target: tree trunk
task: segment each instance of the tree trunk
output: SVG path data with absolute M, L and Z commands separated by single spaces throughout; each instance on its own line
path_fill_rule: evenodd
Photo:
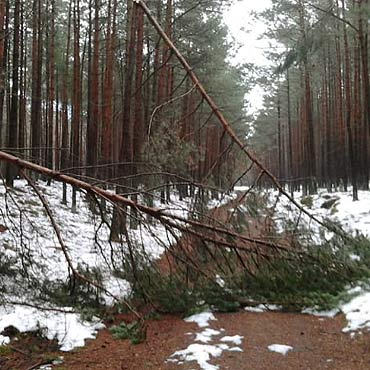
M 92 177 L 96 176 L 97 172 L 94 167 L 98 161 L 99 149 L 98 138 L 99 116 L 100 116 L 99 107 L 99 67 L 100 29 L 99 22 L 100 0 L 94 0 L 94 26 L 92 58 L 89 81 L 90 98 L 89 103 L 89 115 L 87 123 L 87 165 L 92 167 L 88 169 L 88 175 Z M 91 150 L 91 148 L 96 148 L 95 150 Z
M 4 130 L 3 117 L 4 104 L 5 92 L 5 83 L 7 64 L 7 43 L 8 38 L 9 10 L 9 0 L 0 0 L 0 146 L 4 145 L 3 144 L 3 134 Z
M 14 18 L 13 41 L 13 55 L 12 78 L 12 85 L 11 104 L 9 116 L 8 149 L 17 148 L 18 140 L 18 120 L 19 98 L 19 60 L 20 38 L 20 0 L 15 0 L 14 5 Z M 18 169 L 11 164 L 8 164 L 6 171 L 6 182 L 8 186 L 13 186 L 13 182 L 17 174 Z
M 39 163 L 42 161 L 41 150 L 41 126 L 42 122 L 41 109 L 41 91 L 42 51 L 42 32 L 41 9 L 41 4 L 40 0 L 33 0 L 33 11 L 32 26 L 33 30 L 32 49 L 32 87 L 31 110 L 31 139 L 32 155 L 33 159 Z
M 80 164 L 80 135 L 81 113 L 81 94 L 80 90 L 81 84 L 81 78 L 80 47 L 80 13 L 79 0 L 74 0 L 73 17 L 74 33 L 73 74 L 72 108 L 72 140 L 71 144 L 72 152 L 72 158 L 71 162 L 73 167 L 78 167 Z M 72 201 L 72 212 L 76 212 L 76 188 L 73 186 Z M 78 169 L 74 172 L 78 173 Z

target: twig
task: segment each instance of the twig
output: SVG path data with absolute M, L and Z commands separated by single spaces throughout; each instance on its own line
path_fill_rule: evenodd
M 153 111 L 151 115 L 149 124 L 148 129 L 148 145 L 150 145 L 150 141 L 151 129 L 154 118 L 157 112 L 167 105 L 171 104 L 178 100 L 183 98 L 187 95 L 192 93 L 193 90 L 195 90 L 195 86 L 193 86 L 190 90 L 179 96 L 174 97 L 171 99 L 157 106 Z
M 13 346 L 13 345 L 8 344 L 7 346 L 12 350 L 16 352 L 20 353 L 28 357 L 30 356 L 30 353 L 24 351 L 18 348 Z

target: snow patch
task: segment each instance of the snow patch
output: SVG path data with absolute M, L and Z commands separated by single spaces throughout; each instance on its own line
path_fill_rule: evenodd
M 289 351 L 293 350 L 293 347 L 286 345 L 276 344 L 272 344 L 267 347 L 270 351 L 279 353 L 283 355 L 286 355 Z
M 188 362 L 195 361 L 197 362 L 201 369 L 206 370 L 219 370 L 219 365 L 213 365 L 209 363 L 211 357 L 219 357 L 223 351 L 220 347 L 212 345 L 203 344 L 199 344 L 195 343 L 188 346 L 186 349 L 177 351 L 170 357 L 179 357 L 179 360 L 173 359 L 173 362 L 179 362 L 180 360 Z
M 14 188 L 9 190 L 0 184 L 0 209 L 5 211 L 0 214 L 0 223 L 9 226 L 8 230 L 0 235 L 1 252 L 4 257 L 16 259 L 11 268 L 15 271 L 22 268 L 21 258 L 17 259 L 23 248 L 27 248 L 27 255 L 32 256 L 33 261 L 31 274 L 38 280 L 44 278 L 46 283 L 59 285 L 69 280 L 69 269 L 52 226 L 39 199 L 26 181 L 17 179 L 14 183 Z M 82 193 L 77 192 L 77 213 L 72 213 L 69 205 L 61 205 L 62 191 L 62 183 L 53 182 L 48 186 L 41 181 L 36 184 L 47 200 L 57 223 L 74 267 L 84 272 L 101 273 L 102 285 L 112 294 L 100 293 L 104 304 L 110 305 L 114 303 L 112 295 L 118 298 L 127 297 L 131 292 L 130 284 L 125 280 L 115 277 L 113 271 L 117 266 L 112 267 L 111 260 L 122 261 L 123 244 L 109 242 L 109 227 L 101 221 L 101 217 L 92 214 L 89 209 L 89 205 Z M 57 338 L 63 350 L 69 350 L 76 346 L 83 346 L 85 339 L 96 337 L 96 331 L 102 326 L 97 322 L 88 323 L 82 321 L 80 315 L 73 313 L 52 312 L 24 306 L 8 304 L 0 307 L 0 329 L 9 325 L 13 325 L 22 332 L 41 328 L 49 339 Z M 163 226 L 156 224 L 148 228 L 144 225 L 136 230 L 130 230 L 130 236 L 135 244 L 137 243 L 149 258 L 158 259 L 164 250 L 175 238 Z M 18 274 L 15 280 L 8 279 L 7 287 L 9 292 L 18 292 L 15 294 L 2 293 L 2 301 L 19 302 L 18 297 L 22 297 L 22 302 L 36 306 L 43 305 L 34 300 L 25 283 L 21 281 Z M 173 214 L 186 218 L 191 207 L 191 198 L 180 201 L 177 195 L 173 193 L 170 207 L 163 210 L 168 214 Z M 67 185 L 67 198 L 69 202 L 72 194 L 71 187 Z M 163 207 L 157 199 L 154 206 Z M 107 209 L 109 215 L 112 210 L 108 204 Z M 1 342 L 7 342 L 6 338 L 0 337 Z M 24 241 L 21 246 L 19 240 Z M 62 307 L 48 307 L 57 309 Z M 62 310 L 73 311 L 68 308 Z
M 271 304 L 260 304 L 257 306 L 247 306 L 243 309 L 248 312 L 260 313 L 268 311 L 281 311 L 283 306 Z
M 208 327 L 209 325 L 209 321 L 213 320 L 217 320 L 213 314 L 214 313 L 208 312 L 205 312 L 197 314 L 191 316 L 184 319 L 185 322 L 193 322 L 197 323 L 199 327 L 203 328 L 204 327 Z
M 5 345 L 9 343 L 10 343 L 10 339 L 9 337 L 0 335 L 0 345 Z
M 223 341 L 221 342 L 230 342 L 235 344 L 236 345 L 240 345 L 242 343 L 242 339 L 245 337 L 239 335 L 235 335 L 233 336 L 225 336 L 219 340 Z
M 259 306 L 254 307 L 252 306 L 248 306 L 244 308 L 245 311 L 250 312 L 259 313 L 266 312 L 266 308 L 265 307 L 261 307 L 261 305 Z
M 303 314 L 307 314 L 319 317 L 323 317 L 332 318 L 336 316 L 340 311 L 338 308 L 326 311 L 321 311 L 314 308 L 305 308 L 302 312 Z
M 367 292 L 353 299 L 349 303 L 342 305 L 341 310 L 345 314 L 347 321 L 347 325 L 343 330 L 343 332 L 349 332 L 358 330 L 364 328 L 370 329 L 370 292 Z
M 44 335 L 50 340 L 57 339 L 62 351 L 69 351 L 76 347 L 84 346 L 86 339 L 92 339 L 96 337 L 97 331 L 105 327 L 97 318 L 92 322 L 86 322 L 82 321 L 80 315 L 73 312 L 69 313 L 46 311 L 42 311 L 36 308 L 21 306 L 6 306 L 0 308 L 0 332 L 8 326 L 12 325 L 22 332 L 41 330 Z M 69 308 L 64 308 L 65 311 L 72 310 Z
M 239 335 L 229 336 L 225 336 L 218 341 L 222 343 L 211 344 L 210 342 L 214 341 L 213 337 L 221 335 L 225 330 L 223 329 L 216 330 L 211 328 L 206 328 L 206 329 L 196 334 L 195 341 L 202 342 L 202 344 L 198 343 L 191 344 L 186 348 L 175 352 L 166 360 L 169 362 L 180 364 L 194 361 L 198 363 L 199 367 L 203 370 L 218 370 L 220 366 L 209 363 L 212 359 L 221 356 L 223 351 L 240 352 L 244 351 L 239 347 L 236 346 L 232 347 L 225 343 L 231 343 L 235 345 L 241 345 L 243 337 Z M 196 322 L 200 328 L 209 326 L 209 321 L 217 320 L 211 312 L 204 312 L 199 314 L 193 315 L 185 319 L 186 322 Z
M 199 333 L 196 334 L 195 342 L 196 341 L 197 341 L 205 343 L 208 343 L 213 340 L 212 339 L 213 336 L 216 336 L 221 334 L 221 332 L 217 330 L 210 328 L 208 328 L 203 331 Z

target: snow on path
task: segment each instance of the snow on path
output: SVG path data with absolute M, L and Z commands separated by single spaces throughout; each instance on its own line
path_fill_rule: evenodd
M 195 342 L 201 342 L 206 344 L 195 343 L 191 344 L 185 349 L 174 352 L 167 361 L 179 364 L 183 364 L 185 362 L 197 362 L 201 370 L 218 370 L 220 366 L 208 363 L 214 358 L 220 357 L 224 351 L 237 352 L 244 352 L 238 345 L 241 345 L 244 337 L 239 335 L 229 336 L 224 336 L 217 340 L 212 338 L 219 336 L 226 330 L 223 329 L 217 330 L 207 327 L 210 326 L 210 321 L 217 321 L 212 312 L 203 312 L 184 319 L 187 322 L 194 322 L 198 324 L 199 328 L 207 328 L 199 333 L 196 333 Z M 208 344 L 212 341 L 217 343 L 213 344 Z M 232 347 L 227 343 L 236 345 Z
M 213 314 L 212 312 L 204 312 L 202 313 L 196 314 L 191 316 L 184 319 L 185 322 L 192 322 L 197 323 L 199 327 L 203 328 L 204 327 L 208 327 L 209 325 L 209 321 L 214 320 L 212 321 L 216 321 L 217 320 Z
M 244 307 L 244 310 L 248 312 L 261 313 L 269 311 L 278 311 L 282 310 L 282 306 L 273 304 L 260 304 L 256 306 L 248 306 Z
M 349 303 L 345 304 L 340 308 L 345 315 L 347 320 L 347 326 L 343 330 L 343 332 L 352 332 L 357 330 L 366 328 L 366 329 L 370 330 L 370 292 L 366 292 L 351 300 Z
M 241 345 L 244 337 L 239 335 L 236 335 L 232 336 L 225 336 L 220 339 L 221 342 L 227 342 L 234 343 L 236 345 Z
M 293 347 L 287 345 L 277 344 L 272 344 L 267 347 L 270 351 L 279 353 L 283 355 L 286 355 L 289 351 L 293 350 Z

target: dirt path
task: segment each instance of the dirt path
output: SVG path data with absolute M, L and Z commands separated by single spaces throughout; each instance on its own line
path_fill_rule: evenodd
M 210 361 L 211 364 L 218 365 L 220 370 L 295 370 L 299 369 L 310 370 L 326 369 L 331 370 L 370 370 L 370 333 L 358 334 L 352 339 L 350 335 L 342 333 L 342 329 L 346 324 L 342 315 L 332 319 L 292 313 L 270 312 L 260 313 L 241 312 L 232 314 L 215 314 L 217 321 L 209 322 L 212 329 L 226 329 L 222 334 L 232 336 L 238 334 L 244 336 L 241 346 L 244 352 L 223 352 L 221 356 Z M 64 364 L 52 368 L 58 370 L 147 370 L 196 370 L 201 369 L 196 362 L 188 362 L 181 364 L 166 363 L 166 359 L 177 350 L 183 349 L 194 342 L 195 334 L 201 330 L 196 324 L 184 322 L 180 317 L 164 316 L 159 320 L 154 320 L 149 322 L 146 342 L 138 345 L 133 345 L 127 340 L 115 340 L 107 330 L 101 331 L 96 340 L 89 341 L 85 347 L 69 353 L 64 353 Z M 293 350 L 284 355 L 269 351 L 266 347 L 272 344 L 283 344 L 292 346 Z M 0 367 L 7 370 L 27 370 L 27 366 L 18 367 L 14 361 L 12 367 Z

